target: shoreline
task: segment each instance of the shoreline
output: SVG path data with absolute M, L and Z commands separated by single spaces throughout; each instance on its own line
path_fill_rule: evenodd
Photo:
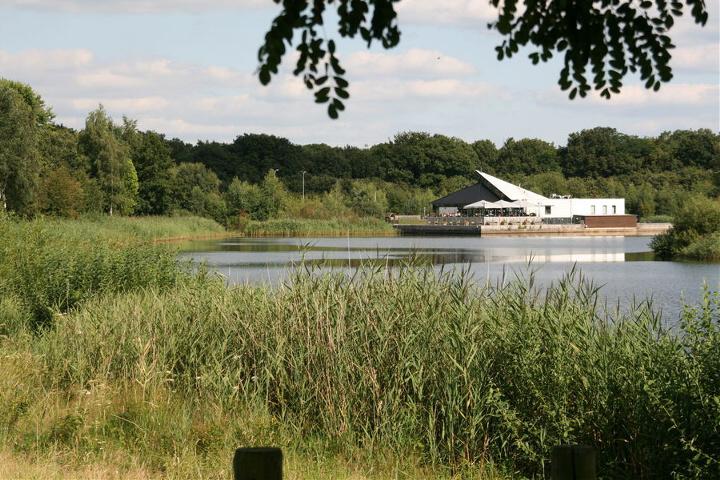
M 652 237 L 666 232 L 673 226 L 668 223 L 640 223 L 635 227 L 587 228 L 583 225 L 536 225 L 532 226 L 510 225 L 489 225 L 485 226 L 471 225 L 392 224 L 392 230 L 360 231 L 330 231 L 324 230 L 297 232 L 271 232 L 251 233 L 234 230 L 221 232 L 213 232 L 156 238 L 150 241 L 155 244 L 166 244 L 229 238 L 311 238 L 315 237 L 326 238 L 358 238 L 414 236 L 463 236 L 494 237 L 546 237 L 555 236 L 559 237 L 628 236 Z
M 639 224 L 635 227 L 622 227 L 588 228 L 583 225 L 508 225 L 504 226 L 492 225 L 437 225 L 417 224 L 393 225 L 400 236 L 451 235 L 482 236 L 575 236 L 579 237 L 594 236 L 655 236 L 666 232 L 673 226 L 668 223 L 648 223 Z

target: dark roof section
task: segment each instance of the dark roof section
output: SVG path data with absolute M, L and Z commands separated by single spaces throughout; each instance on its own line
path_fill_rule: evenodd
M 455 192 L 436 200 L 431 204 L 435 207 L 457 207 L 461 209 L 468 204 L 484 200 L 490 202 L 494 202 L 500 200 L 501 198 L 481 183 L 478 183 Z

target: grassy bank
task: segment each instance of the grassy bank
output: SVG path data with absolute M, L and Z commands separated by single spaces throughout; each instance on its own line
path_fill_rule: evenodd
M 224 234 L 226 229 L 211 219 L 191 216 L 187 217 L 169 217 L 165 216 L 147 217 L 117 217 L 99 216 L 75 220 L 57 220 L 43 219 L 42 223 L 53 222 L 60 228 L 81 234 L 112 239 L 151 240 L 186 239 Z
M 297 236 L 301 237 L 316 236 L 375 236 L 396 235 L 392 225 L 380 219 L 365 217 L 354 219 L 333 219 L 323 220 L 301 219 L 273 219 L 261 222 L 251 221 L 241 228 L 241 232 L 248 236 Z
M 410 267 L 392 273 L 365 269 L 352 279 L 342 275 L 301 273 L 278 289 L 247 285 L 229 288 L 211 275 L 191 275 L 171 260 L 166 247 L 144 243 L 81 242 L 38 224 L 15 225 L 30 241 L 6 233 L 0 239 L 0 372 L 0 452 L 16 470 L 47 471 L 61 479 L 96 471 L 101 478 L 228 478 L 231 453 L 236 446 L 271 444 L 285 448 L 289 478 L 520 478 L 541 476 L 552 445 L 567 442 L 589 443 L 600 449 L 600 470 L 604 478 L 711 478 L 720 474 L 717 454 L 720 450 L 720 296 L 709 291 L 702 307 L 687 310 L 677 332 L 666 331 L 646 304 L 607 317 L 597 305 L 596 290 L 575 277 L 540 293 L 531 289 L 532 279 L 517 280 L 500 288 L 480 288 L 460 275 L 438 275 L 428 270 Z M 82 293 L 62 304 L 66 290 Z
M 21 221 L 0 217 L 0 302 L 20 316 L 23 310 L 29 312 L 37 326 L 48 323 L 53 314 L 65 312 L 84 301 L 99 295 L 124 292 L 152 286 L 161 288 L 174 284 L 182 274 L 176 260 L 175 248 L 153 245 L 154 240 L 171 237 L 204 235 L 224 231 L 213 221 L 194 217 L 182 218 L 141 218 L 101 217 L 76 220 L 44 219 Z

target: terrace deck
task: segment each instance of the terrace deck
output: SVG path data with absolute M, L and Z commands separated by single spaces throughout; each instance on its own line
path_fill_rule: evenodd
M 451 236 L 460 235 L 483 236 L 537 236 L 541 235 L 570 236 L 653 236 L 666 232 L 672 225 L 668 223 L 646 224 L 640 223 L 634 227 L 590 228 L 581 224 L 549 225 L 482 225 L 476 224 L 472 225 L 454 224 L 416 224 L 394 225 L 395 230 L 402 235 L 413 236 Z

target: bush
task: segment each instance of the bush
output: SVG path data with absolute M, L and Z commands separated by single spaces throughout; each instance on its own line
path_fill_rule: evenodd
M 720 260 L 720 232 L 716 232 L 705 236 L 702 236 L 685 247 L 680 251 L 680 255 L 683 257 L 699 260 L 716 261 Z
M 683 257 L 704 260 L 716 258 L 717 240 L 713 239 L 720 230 L 720 199 L 713 200 L 702 197 L 693 197 L 687 200 L 675 217 L 675 223 L 669 231 L 654 238 L 650 245 L 658 257 L 665 259 L 669 259 L 677 257 Z
M 644 217 L 640 219 L 640 222 L 647 223 L 672 223 L 675 217 L 668 215 L 654 215 L 652 216 Z

